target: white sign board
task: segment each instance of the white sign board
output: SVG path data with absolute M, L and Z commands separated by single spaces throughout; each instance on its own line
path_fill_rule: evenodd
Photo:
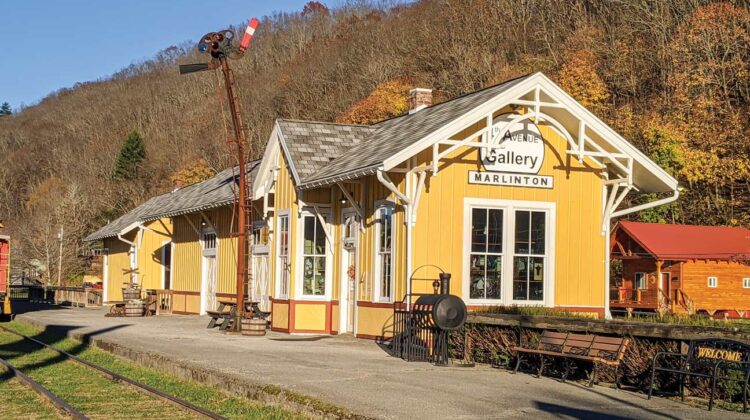
M 517 114 L 505 114 L 495 118 L 489 139 L 485 140 L 489 144 L 499 146 L 491 149 L 482 147 L 480 154 L 480 158 L 484 167 L 487 171 L 532 174 L 538 173 L 544 161 L 545 147 L 543 139 L 537 126 L 527 119 L 517 122 L 508 123 L 518 116 Z
M 554 180 L 552 176 L 546 176 L 526 174 L 521 174 L 505 173 L 485 171 L 468 171 L 468 182 L 471 184 L 494 185 L 501 186 L 513 186 L 537 188 L 549 189 L 553 188 Z

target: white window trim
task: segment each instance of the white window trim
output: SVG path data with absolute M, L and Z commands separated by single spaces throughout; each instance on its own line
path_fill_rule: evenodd
M 333 256 L 332 245 L 326 234 L 326 265 L 325 294 L 316 296 L 303 294 L 303 277 L 304 271 L 303 266 L 304 220 L 305 217 L 312 217 L 319 221 L 317 214 L 311 208 L 303 208 L 298 214 L 295 250 L 296 250 L 294 280 L 295 278 L 294 293 L 295 300 L 314 301 L 330 301 L 332 294 L 332 286 Z M 330 233 L 331 229 L 332 212 L 330 208 L 326 207 L 318 207 L 320 214 L 326 221 L 325 229 Z
M 108 303 L 108 297 L 109 285 L 108 287 L 109 279 L 109 269 L 110 271 L 109 262 L 109 248 L 105 247 L 103 250 L 103 284 L 102 288 L 103 298 L 103 303 Z
M 709 288 L 717 288 L 718 286 L 718 277 L 716 276 L 708 276 L 707 279 L 707 284 Z M 712 279 L 714 280 L 713 285 L 712 284 Z
M 257 255 L 268 254 L 270 247 L 269 245 L 270 241 L 270 229 L 268 223 L 264 220 L 253 222 L 251 233 L 252 242 L 251 253 L 253 255 Z M 255 244 L 254 237 L 255 229 L 260 226 L 262 230 L 263 227 L 269 228 L 269 233 L 268 231 L 269 238 L 267 244 Z
M 170 240 L 166 240 L 162 242 L 161 255 L 162 266 L 161 275 L 161 289 L 165 291 L 165 268 L 166 268 L 163 264 L 165 257 L 165 251 L 167 246 L 169 246 L 171 255 L 169 268 L 170 274 L 170 290 L 173 283 L 174 276 L 173 272 L 174 264 L 174 243 Z
M 743 278 L 743 288 L 748 289 L 750 289 L 750 278 Z
M 475 305 L 506 305 L 554 307 L 555 283 L 555 252 L 556 202 L 542 202 L 490 199 L 467 197 L 464 200 L 463 241 L 461 268 L 462 278 L 462 293 L 465 303 Z M 467 260 L 471 250 L 471 213 L 473 208 L 495 208 L 504 210 L 503 253 L 503 274 L 501 286 L 501 299 L 473 299 L 469 297 L 469 265 Z M 547 217 L 545 229 L 545 256 L 546 260 L 544 278 L 544 300 L 538 301 L 512 300 L 512 260 L 514 253 L 508 251 L 509 247 L 514 239 L 516 210 L 527 211 L 542 211 L 547 212 Z
M 137 266 L 138 268 L 138 247 L 135 245 L 131 245 L 128 253 L 129 257 L 130 268 L 132 273 L 131 279 L 134 284 L 139 284 L 138 271 Z
M 648 276 L 646 272 L 640 271 L 636 271 L 634 274 L 634 279 L 633 277 L 634 285 L 634 289 L 639 290 L 646 290 L 648 287 Z M 644 286 L 643 288 L 639 287 L 638 280 L 638 274 L 643 274 L 643 282 Z
M 395 282 L 396 268 L 396 251 L 397 247 L 396 240 L 396 205 L 393 201 L 385 200 L 381 200 L 375 202 L 375 219 L 377 220 L 379 211 L 384 208 L 389 208 L 393 210 L 391 228 L 391 297 L 384 297 L 380 296 L 381 286 L 381 264 L 379 252 L 380 243 L 381 224 L 376 222 L 374 232 L 373 259 L 374 264 L 373 300 L 376 302 L 390 303 L 394 300 L 396 281 Z
M 200 314 L 203 315 L 209 310 L 215 310 L 215 308 L 206 308 L 207 292 L 207 279 L 206 270 L 207 268 L 204 263 L 206 258 L 215 258 L 215 265 L 217 280 L 217 293 L 219 281 L 218 275 L 219 267 L 219 257 L 220 247 L 219 238 L 216 230 L 210 227 L 205 227 L 200 230 L 200 240 L 199 240 L 201 251 L 200 257 L 201 257 L 200 305 Z M 205 247 L 204 235 L 206 233 L 215 235 L 216 245 L 214 255 L 210 256 L 204 255 Z
M 289 299 L 289 294 L 292 284 L 292 272 L 289 273 L 289 286 L 285 295 L 281 295 L 281 275 L 280 256 L 281 236 L 280 221 L 282 217 L 287 217 L 288 224 L 287 231 L 287 243 L 289 264 L 291 265 L 291 250 L 292 250 L 290 242 L 293 237 L 292 232 L 292 226 L 291 209 L 287 209 L 279 210 L 275 218 L 276 224 L 275 231 L 279 233 L 273 237 L 275 242 L 274 247 L 275 252 L 274 259 L 274 265 L 275 269 L 274 276 L 274 295 L 279 299 Z

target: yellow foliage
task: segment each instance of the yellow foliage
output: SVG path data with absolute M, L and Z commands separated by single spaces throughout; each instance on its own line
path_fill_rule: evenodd
M 411 86 L 405 78 L 399 78 L 382 83 L 375 88 L 369 96 L 353 105 L 343 114 L 336 119 L 336 122 L 348 124 L 371 124 L 396 116 L 400 115 L 408 111 L 408 97 Z
M 27 203 L 29 209 L 32 210 L 47 206 L 59 200 L 61 196 L 67 189 L 67 184 L 61 179 L 54 176 L 47 178 L 35 187 L 34 187 L 29 196 Z
M 585 107 L 598 114 L 605 110 L 607 102 L 610 97 L 610 93 L 606 84 L 601 78 L 598 73 L 599 65 L 599 61 L 595 54 L 587 50 L 579 50 L 572 53 L 569 59 L 561 68 L 557 78 L 559 85 Z
M 189 185 L 204 181 L 214 176 L 216 172 L 208 166 L 207 162 L 203 159 L 199 159 L 189 163 L 170 177 L 171 181 L 176 184 Z

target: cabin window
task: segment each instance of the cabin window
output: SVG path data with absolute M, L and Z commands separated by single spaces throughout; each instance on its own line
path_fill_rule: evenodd
M 302 217 L 303 232 L 302 267 L 302 294 L 305 296 L 322 296 L 326 295 L 327 254 L 326 237 L 325 229 L 319 218 L 315 215 L 306 215 Z
M 542 301 L 544 297 L 544 281 L 546 257 L 546 213 L 539 211 L 519 211 L 515 211 L 515 220 L 513 270 L 513 299 L 527 301 Z
M 268 253 L 269 233 L 268 225 L 266 221 L 257 221 L 253 223 L 252 234 L 252 254 L 264 254 Z
M 382 205 L 376 211 L 376 233 L 375 256 L 375 269 L 376 289 L 378 292 L 377 300 L 388 301 L 392 300 L 394 272 L 393 257 L 393 242 L 395 226 L 393 222 L 394 214 L 394 205 Z
M 716 288 L 718 285 L 718 278 L 714 276 L 710 276 L 709 278 L 708 276 L 708 287 L 711 288 Z
M 504 211 L 500 209 L 472 208 L 471 245 L 469 259 L 470 269 L 469 267 L 470 284 L 469 294 L 471 299 L 501 299 L 501 295 L 503 248 L 503 217 Z
M 277 251 L 278 261 L 277 274 L 278 288 L 278 296 L 281 298 L 288 298 L 289 293 L 290 279 L 289 248 L 289 214 L 280 214 L 278 218 L 278 247 Z
M 743 278 L 743 288 L 750 288 L 750 278 Z
M 645 272 L 636 272 L 634 276 L 634 278 L 635 284 L 637 289 L 646 289 L 647 287 L 647 276 Z

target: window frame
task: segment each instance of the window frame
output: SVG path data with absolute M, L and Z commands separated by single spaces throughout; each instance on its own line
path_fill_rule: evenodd
M 473 255 L 480 255 L 484 256 L 485 260 L 484 268 L 485 272 L 484 277 L 485 285 L 487 281 L 487 264 L 490 256 L 500 257 L 501 263 L 500 298 L 487 298 L 487 287 L 485 286 L 484 293 L 485 297 L 481 298 L 473 298 L 473 299 L 489 301 L 497 301 L 503 299 L 503 287 L 505 280 L 506 247 L 507 232 L 505 232 L 507 215 L 506 214 L 506 209 L 489 207 L 472 206 L 467 225 L 471 231 L 469 234 L 471 243 L 469 245 L 468 264 L 471 265 Z M 501 242 L 502 248 L 500 252 L 489 252 L 489 234 L 485 234 L 485 251 L 479 252 L 473 250 L 473 228 L 474 224 L 473 215 L 474 210 L 480 210 L 484 212 L 486 217 L 486 227 L 489 223 L 489 214 L 490 210 L 500 211 L 502 216 L 502 229 Z M 471 269 L 469 266 L 467 279 L 468 285 L 468 292 L 467 296 L 471 296 Z
M 396 242 L 396 207 L 395 202 L 384 200 L 375 202 L 374 221 L 374 225 L 375 229 L 374 233 L 373 256 L 373 266 L 374 280 L 373 285 L 374 301 L 379 302 L 390 303 L 394 301 L 395 289 L 396 284 L 395 279 L 396 272 L 395 267 L 396 258 L 395 253 L 397 251 Z M 390 297 L 383 297 L 381 293 L 382 283 L 382 257 L 380 251 L 380 239 L 382 226 L 379 220 L 379 215 L 380 211 L 387 208 L 392 210 L 391 231 L 391 237 L 390 258 L 391 262 L 390 269 Z
M 634 274 L 633 280 L 634 284 L 634 289 L 637 290 L 647 290 L 648 286 L 648 273 L 641 271 L 635 271 Z M 640 287 L 639 281 L 638 278 L 638 274 L 642 274 L 644 276 L 642 277 L 643 283 L 643 287 Z
M 283 209 L 278 212 L 275 218 L 276 220 L 275 234 L 273 235 L 275 252 L 274 259 L 274 269 L 275 296 L 279 299 L 289 299 L 292 281 L 291 262 L 291 245 L 290 241 L 292 237 L 292 221 L 290 209 Z M 282 282 L 281 275 L 282 271 L 281 264 L 281 238 L 282 234 L 281 223 L 282 218 L 286 218 L 287 224 L 286 236 L 287 244 L 286 251 L 287 265 L 289 269 L 287 277 L 286 293 L 282 293 Z
M 510 305 L 555 307 L 555 252 L 556 230 L 556 203 L 552 202 L 490 199 L 471 197 L 465 197 L 464 202 L 463 239 L 461 278 L 462 294 L 466 303 L 474 305 Z M 503 226 L 503 250 L 501 290 L 501 299 L 486 299 L 470 298 L 469 281 L 469 256 L 471 252 L 471 215 L 474 208 L 502 209 L 504 215 Z M 517 210 L 524 211 L 540 211 L 546 213 L 545 228 L 545 261 L 542 300 L 514 300 L 512 292 L 512 281 L 513 259 L 515 248 L 515 222 Z
M 707 286 L 710 288 L 717 288 L 718 286 L 718 277 L 716 276 L 708 276 L 707 279 Z M 712 286 L 712 279 L 714 280 Z
M 170 239 L 162 242 L 161 257 L 162 264 L 161 277 L 161 290 L 172 290 L 172 286 L 174 282 L 174 242 Z M 165 265 L 164 262 L 166 258 L 166 252 L 169 248 L 170 257 L 169 262 L 169 266 Z M 170 283 L 170 287 L 166 289 L 166 276 L 167 270 L 169 273 Z
M 748 289 L 750 289 L 750 277 L 746 277 L 742 279 L 743 281 L 743 288 Z
M 320 295 L 312 295 L 304 294 L 304 289 L 303 285 L 304 277 L 304 221 L 306 217 L 312 217 L 319 223 L 319 219 L 313 209 L 305 208 L 298 212 L 297 223 L 298 229 L 295 237 L 297 241 L 296 248 L 295 268 L 295 283 L 294 288 L 296 300 L 315 301 L 327 301 L 331 300 L 332 293 L 333 263 L 334 256 L 331 242 L 327 235 L 325 239 L 325 269 L 324 293 Z M 317 209 L 326 222 L 324 228 L 330 235 L 332 222 L 332 212 L 330 207 L 320 207 Z

